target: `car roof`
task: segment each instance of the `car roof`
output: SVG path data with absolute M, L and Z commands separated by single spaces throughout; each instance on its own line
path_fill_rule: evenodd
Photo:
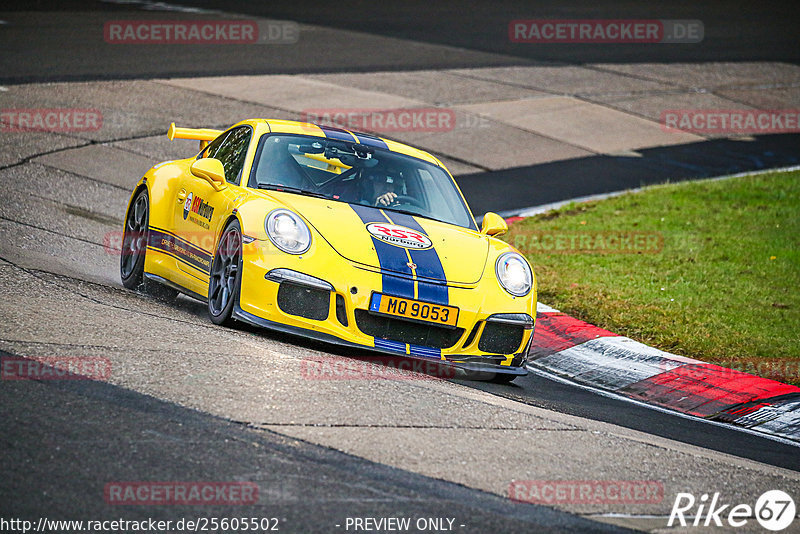
M 434 156 L 429 153 L 401 143 L 373 135 L 331 126 L 320 125 L 312 123 L 288 120 L 266 119 L 260 119 L 267 123 L 271 132 L 296 134 L 353 141 L 366 145 L 378 147 L 420 159 L 444 168 L 441 162 Z

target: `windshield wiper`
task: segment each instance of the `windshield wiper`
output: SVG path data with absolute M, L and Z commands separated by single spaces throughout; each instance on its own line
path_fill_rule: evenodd
M 257 184 L 257 189 L 280 191 L 292 193 L 302 195 L 328 199 L 329 198 L 327 195 L 317 192 L 303 189 L 295 187 L 275 184 Z
M 446 221 L 432 217 L 428 215 L 417 212 L 415 212 L 408 210 L 400 209 L 392 207 L 385 207 L 381 206 L 379 209 L 387 210 L 400 213 L 424 218 L 447 224 L 453 224 Z

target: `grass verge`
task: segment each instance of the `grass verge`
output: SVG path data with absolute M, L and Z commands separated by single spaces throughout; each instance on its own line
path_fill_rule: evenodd
M 800 384 L 800 171 L 793 171 L 650 187 L 639 192 L 594 202 L 574 204 L 511 224 L 507 240 L 527 255 L 537 275 L 540 301 L 586 321 L 660 349 L 782 381 Z

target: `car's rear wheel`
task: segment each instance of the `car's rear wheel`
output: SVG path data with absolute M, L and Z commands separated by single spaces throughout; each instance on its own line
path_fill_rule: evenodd
M 147 189 L 142 189 L 135 198 L 126 217 L 121 250 L 120 267 L 120 277 L 125 288 L 143 291 L 155 297 L 166 300 L 172 300 L 177 297 L 178 291 L 147 279 L 144 275 L 144 268 L 147 246 L 149 238 L 149 198 Z
M 242 257 L 242 241 L 240 223 L 235 220 L 227 225 L 221 236 L 213 260 L 209 279 L 208 302 L 208 310 L 210 318 L 215 324 L 230 326 L 233 322 L 232 315 L 233 307 L 238 300 L 241 281 Z

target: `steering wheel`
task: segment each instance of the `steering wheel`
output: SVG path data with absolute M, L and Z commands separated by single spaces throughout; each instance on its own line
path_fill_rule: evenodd
M 421 208 L 424 208 L 420 200 L 414 197 L 406 195 L 397 195 L 394 200 L 392 204 L 399 205 L 409 205 Z

